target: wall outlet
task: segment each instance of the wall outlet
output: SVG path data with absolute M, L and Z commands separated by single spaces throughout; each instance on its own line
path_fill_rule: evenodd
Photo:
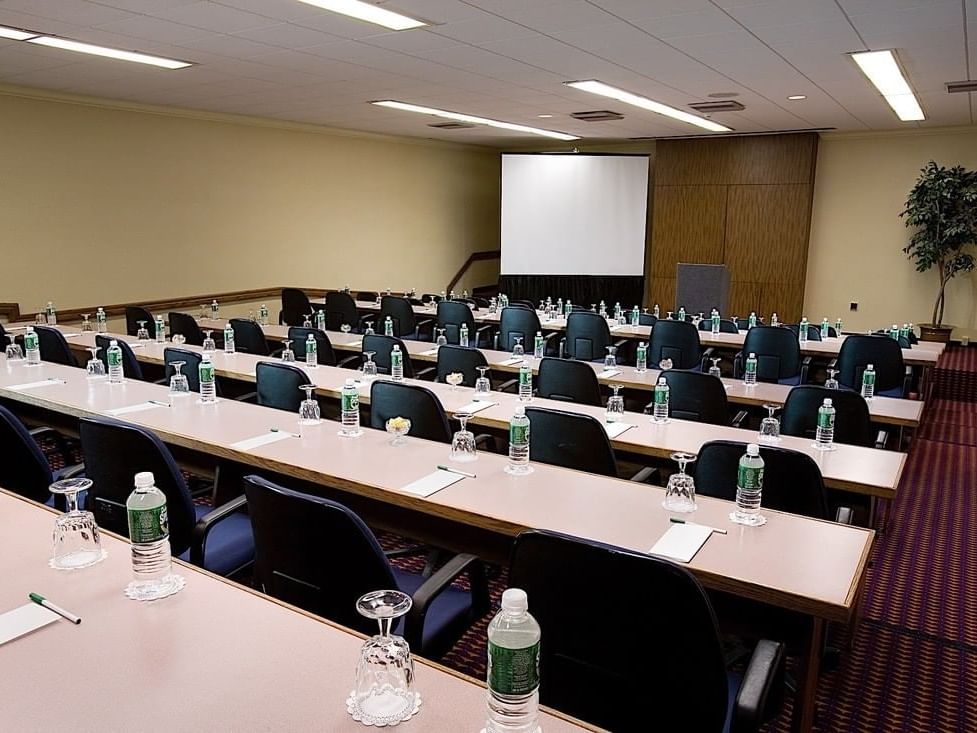
M 852 311 L 857 311 L 858 309 L 858 303 L 856 302 L 850 302 L 849 306 L 849 310 Z

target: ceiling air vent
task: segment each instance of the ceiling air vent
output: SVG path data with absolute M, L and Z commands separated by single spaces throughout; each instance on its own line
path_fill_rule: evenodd
M 432 123 L 428 125 L 430 127 L 445 130 L 470 129 L 477 126 L 473 124 L 460 122 L 444 122 L 442 123 Z
M 966 81 L 948 82 L 945 84 L 947 92 L 952 93 L 977 92 L 977 80 L 964 80 Z
M 621 120 L 625 117 L 619 113 L 607 110 L 594 110 L 571 113 L 570 117 L 578 120 L 590 122 Z
M 737 112 L 742 111 L 746 108 L 743 104 L 734 100 L 721 100 L 723 101 L 691 103 L 688 106 L 698 112 L 705 114 L 724 112 Z

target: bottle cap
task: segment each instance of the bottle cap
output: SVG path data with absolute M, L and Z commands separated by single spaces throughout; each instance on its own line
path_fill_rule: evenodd
M 345 386 L 348 387 L 355 387 L 355 383 L 354 379 L 348 377 L 345 381 Z
M 825 398 L 823 404 L 824 407 L 831 407 L 832 405 L 832 399 L 830 398 Z
M 872 364 L 868 364 L 866 368 L 866 370 L 874 370 L 874 365 Z
M 658 382 L 659 385 L 667 386 L 667 381 L 665 377 L 659 377 Z
M 758 444 L 751 444 L 753 443 L 747 445 L 747 455 L 752 456 L 750 457 L 755 457 L 759 456 L 759 448 Z
M 749 358 L 753 359 L 757 357 L 756 356 L 755 353 L 751 352 L 749 355 Z
M 110 347 L 114 347 L 118 346 L 118 341 L 115 339 L 111 339 L 110 342 Z
M 205 353 L 202 356 L 202 361 L 205 362 L 210 362 L 211 358 L 209 354 Z
M 528 598 L 527 594 L 524 590 L 517 588 L 509 588 L 504 591 L 502 595 L 501 604 L 502 608 L 507 611 L 524 612 L 528 610 Z
M 138 488 L 145 488 L 153 486 L 155 482 L 153 472 L 140 472 L 135 475 L 135 486 Z
M 400 348 L 398 344 L 394 344 L 393 349 L 395 351 L 400 351 Z
M 514 416 L 521 417 L 525 415 L 525 411 L 523 406 L 521 405 L 517 405 L 515 409 Z

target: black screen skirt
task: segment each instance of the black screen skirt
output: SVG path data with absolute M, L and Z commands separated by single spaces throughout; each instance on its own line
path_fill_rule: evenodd
M 550 296 L 555 303 L 560 298 L 588 308 L 593 304 L 599 304 L 601 300 L 605 302 L 609 311 L 617 301 L 626 309 L 642 304 L 644 288 L 644 276 L 540 275 L 501 275 L 499 282 L 500 292 L 506 294 L 511 300 L 518 299 L 530 300 L 536 303 Z

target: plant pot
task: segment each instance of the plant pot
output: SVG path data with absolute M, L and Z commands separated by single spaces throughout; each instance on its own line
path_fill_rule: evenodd
M 929 342 L 948 343 L 953 327 L 947 325 L 925 324 L 918 324 L 920 331 L 920 340 Z

